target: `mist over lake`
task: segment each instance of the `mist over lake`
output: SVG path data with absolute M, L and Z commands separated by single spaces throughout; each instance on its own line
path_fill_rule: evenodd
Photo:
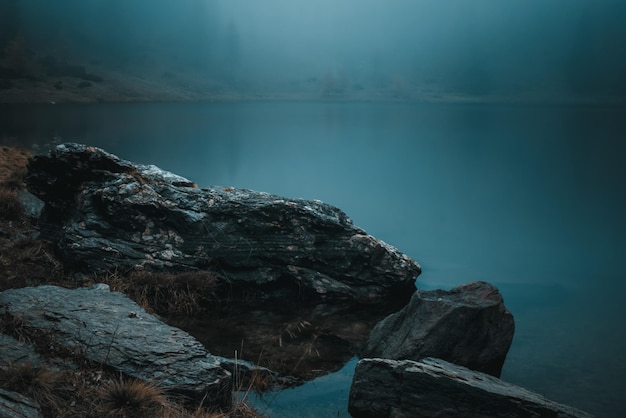
M 400 249 L 423 265 L 423 272 L 415 284 L 421 289 L 446 288 L 481 279 L 498 285 L 516 321 L 516 333 L 503 370 L 503 378 L 557 400 L 603 416 L 620 416 L 624 384 L 618 376 L 626 370 L 622 355 L 626 334 L 620 322 L 626 312 L 620 296 L 624 288 L 622 256 L 626 250 L 624 167 L 626 120 L 623 109 L 507 106 L 328 103 L 231 103 L 223 104 L 101 105 L 90 107 L 69 106 L 16 108 L 2 114 L 1 124 L 35 149 L 41 137 L 56 137 L 96 145 L 129 160 L 156 165 L 187 177 L 201 186 L 218 185 L 248 188 L 285 196 L 318 199 L 342 208 L 360 228 Z M 276 402 L 272 416 L 291 416 L 292 410 L 281 411 Z M 315 395 L 300 392 L 298 406 Z M 348 393 L 341 387 L 327 397 Z
M 626 5 L 621 0 L 605 0 L 598 4 L 584 0 L 531 1 L 504 3 L 490 0 L 460 1 L 389 0 L 298 1 L 267 0 L 259 3 L 242 0 L 138 1 L 110 0 L 41 2 L 37 0 L 1 0 L 0 5 L 0 45 L 4 45 L 0 73 L 5 87 L 27 89 L 18 76 L 47 83 L 51 91 L 46 95 L 54 101 L 77 100 L 133 101 L 150 99 L 169 100 L 236 97 L 261 98 L 340 98 L 447 101 L 453 100 L 527 102 L 623 102 L 626 86 L 623 75 L 626 70 L 625 21 Z M 79 87 L 66 77 L 75 77 L 88 82 Z M 3 93 L 13 101 L 19 100 L 9 88 Z
M 247 1 L 243 0 L 135 1 L 113 0 L 0 0 L 0 144 L 42 152 L 63 141 L 97 146 L 132 162 L 153 164 L 187 178 L 202 187 L 215 185 L 256 190 L 293 198 L 318 199 L 344 210 L 355 224 L 419 262 L 423 270 L 416 283 L 417 289 L 447 289 L 482 279 L 498 287 L 515 319 L 515 335 L 503 369 L 502 379 L 601 417 L 625 417 L 626 331 L 622 323 L 626 316 L 624 260 L 626 241 L 626 1 L 532 0 L 514 2 L 445 0 Z M 347 399 L 356 359 L 342 369 L 294 389 L 254 398 L 255 405 L 273 417 L 348 416 Z

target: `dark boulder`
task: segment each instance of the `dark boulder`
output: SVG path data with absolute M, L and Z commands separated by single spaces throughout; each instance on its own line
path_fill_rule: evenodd
M 70 268 L 90 273 L 138 268 L 174 271 L 201 269 L 215 271 L 231 292 L 241 291 L 264 299 L 335 300 L 377 303 L 395 301 L 400 305 L 406 302 L 415 289 L 414 282 L 421 269 L 418 264 L 391 246 L 374 238 L 358 227 L 340 209 L 318 201 L 286 198 L 248 190 L 218 187 L 200 189 L 189 180 L 155 167 L 130 163 L 97 148 L 74 144 L 62 144 L 46 155 L 34 156 L 28 164 L 28 189 L 46 203 L 44 218 L 48 233 L 55 227 L 59 235 L 47 237 L 56 241 L 61 257 Z
M 53 345 L 68 348 L 75 352 L 83 353 L 86 359 L 105 365 L 129 376 L 157 383 L 168 391 L 208 405 L 226 405 L 230 403 L 231 376 L 221 365 L 220 359 L 210 355 L 201 343 L 183 331 L 167 325 L 148 313 L 121 293 L 110 292 L 107 285 L 100 284 L 93 287 L 71 290 L 54 286 L 42 286 L 30 288 L 12 289 L 0 293 L 0 311 L 19 321 L 22 326 L 42 331 L 47 335 Z M 19 356 L 27 356 L 27 350 Z
M 505 308 L 502 297 L 496 288 L 486 282 L 476 282 L 447 290 L 419 291 L 414 294 L 406 307 L 379 322 L 372 331 L 363 352 L 363 357 L 378 357 L 390 359 L 402 359 L 419 360 L 426 357 L 436 357 L 499 377 L 503 364 L 514 334 L 514 320 L 512 314 Z
M 427 417 L 518 418 L 540 417 L 577 418 L 588 418 L 592 416 L 576 409 L 549 400 L 540 395 L 518 386 L 507 383 L 489 375 L 471 370 L 439 359 L 427 358 L 418 362 L 407 360 L 363 359 L 357 364 L 349 398 L 349 412 L 355 418 L 409 417 L 414 418 Z
M 19 200 L 23 208 L 25 214 L 28 218 L 33 219 L 37 219 L 41 216 L 43 209 L 45 203 L 32 194 L 26 190 L 22 189 L 17 192 Z

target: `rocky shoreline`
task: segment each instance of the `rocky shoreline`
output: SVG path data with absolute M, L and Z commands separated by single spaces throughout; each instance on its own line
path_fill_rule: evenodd
M 42 381 L 41 369 L 90 377 L 83 396 L 63 394 L 69 405 L 59 406 L 48 397 L 16 385 L 0 387 L 0 413 L 28 416 L 81 416 L 86 410 L 77 404 L 93 402 L 91 414 L 102 414 L 112 403 L 85 399 L 110 399 L 116 376 L 157 387 L 163 394 L 130 409 L 117 405 L 112 414 L 146 416 L 254 416 L 254 412 L 232 399 L 232 390 L 263 390 L 312 378 L 311 370 L 335 371 L 350 356 L 362 357 L 352 385 L 349 410 L 354 417 L 405 416 L 455 416 L 459 410 L 472 416 L 589 416 L 582 412 L 554 403 L 497 380 L 514 334 L 513 318 L 497 289 L 485 282 L 473 283 L 448 291 L 416 291 L 414 283 L 422 268 L 415 261 L 354 225 L 343 211 L 318 201 L 285 198 L 248 190 L 198 187 L 193 182 L 158 168 L 125 161 L 98 148 L 68 143 L 29 160 L 27 173 L 3 177 L 2 246 L 20 255 L 26 253 L 55 267 L 27 279 L 28 270 L 15 269 L 8 258 L 2 260 L 7 272 L 0 289 L 0 371 L 7 376 L 29 369 L 34 388 Z M 213 340 L 232 332 L 231 346 L 218 353 L 212 348 Z M 459 386 L 470 381 L 490 383 L 470 392 Z M 243 361 L 240 345 L 246 350 L 258 339 L 256 350 Z M 419 386 L 420 400 L 405 396 Z M 7 210 L 13 198 L 23 209 Z M 497 398 L 494 409 L 481 407 Z M 24 178 L 29 192 L 23 191 L 19 178 Z M 380 391 L 383 375 L 388 392 Z M 199 313 L 210 320 L 198 324 Z M 441 387 L 427 380 L 435 376 Z M 243 327 L 249 334 L 236 334 Z

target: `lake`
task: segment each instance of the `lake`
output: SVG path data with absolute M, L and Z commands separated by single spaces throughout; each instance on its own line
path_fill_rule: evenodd
M 416 284 L 421 289 L 446 288 L 482 279 L 498 286 L 516 321 L 516 332 L 501 378 L 605 418 L 626 416 L 626 355 L 626 304 L 623 300 L 626 284 L 626 109 L 606 107 L 510 106 L 448 104 L 255 102 L 243 103 L 0 106 L 0 137 L 4 143 L 18 143 L 41 151 L 53 141 L 73 141 L 99 146 L 127 160 L 156 165 L 184 176 L 202 186 L 217 185 L 247 188 L 286 196 L 321 200 L 343 209 L 357 225 L 416 259 L 424 269 Z M 341 370 L 300 387 L 264 397 L 255 402 L 274 417 L 347 416 L 346 404 L 354 360 Z

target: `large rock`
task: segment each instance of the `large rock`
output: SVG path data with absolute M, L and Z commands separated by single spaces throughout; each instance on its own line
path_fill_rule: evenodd
M 421 269 L 418 264 L 391 246 L 374 238 L 358 227 L 340 209 L 318 201 L 286 198 L 248 190 L 218 187 L 199 189 L 189 180 L 155 167 L 130 163 L 97 148 L 74 144 L 62 144 L 47 154 L 33 157 L 28 164 L 28 189 L 46 203 L 45 223 L 48 233 L 55 224 L 58 228 L 57 242 L 63 261 L 73 268 L 91 273 L 140 267 L 161 270 L 210 270 L 216 272 L 232 291 L 243 288 L 246 294 L 286 300 L 285 295 L 296 296 L 301 300 L 338 299 L 357 302 L 406 301 L 414 291 L 414 282 Z
M 385 318 L 374 327 L 363 351 L 363 357 L 378 357 L 392 359 L 402 359 L 419 360 L 426 357 L 436 357 L 499 377 L 503 364 L 514 334 L 514 320 L 510 312 L 505 308 L 502 297 L 496 288 L 486 282 L 475 282 L 449 290 L 418 291 L 412 297 L 408 305 L 400 311 Z
M 577 409 L 550 401 L 542 396 L 515 385 L 504 382 L 492 376 L 465 368 L 439 359 L 428 358 L 418 362 L 407 360 L 363 359 L 357 364 L 349 398 L 349 412 L 355 418 L 379 418 L 390 417 L 401 418 L 440 417 L 505 418 L 554 417 L 565 418 L 570 417 L 587 418 L 592 416 Z
M 100 284 L 93 287 L 70 290 L 54 286 L 41 286 L 32 288 L 12 289 L 0 293 L 0 311 L 19 319 L 22 325 L 43 331 L 57 344 L 82 351 L 87 359 L 110 367 L 132 377 L 154 382 L 174 393 L 213 405 L 227 405 L 230 401 L 231 375 L 219 365 L 221 361 L 208 353 L 201 343 L 179 329 L 164 324 L 121 293 L 109 291 L 108 286 Z

